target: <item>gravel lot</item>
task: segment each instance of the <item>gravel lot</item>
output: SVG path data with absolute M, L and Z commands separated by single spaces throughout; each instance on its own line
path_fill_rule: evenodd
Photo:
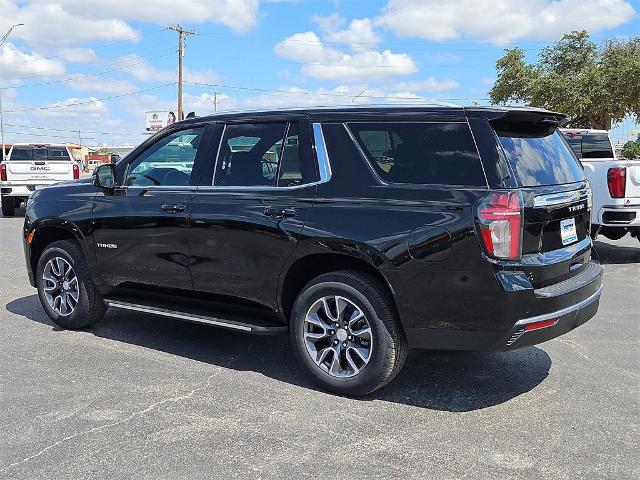
M 260 338 L 133 312 L 110 310 L 102 323 L 87 331 L 62 331 L 49 321 L 26 277 L 20 235 L 22 218 L 0 218 L 0 259 L 3 267 L 0 282 L 0 478 L 14 479 L 33 478 L 329 478 L 639 478 L 640 320 L 640 245 L 636 239 L 595 242 L 605 269 L 605 288 L 598 315 L 584 326 L 550 342 L 506 354 L 412 351 L 403 371 L 395 382 L 368 398 L 356 400 L 318 392 L 292 363 L 287 338 Z

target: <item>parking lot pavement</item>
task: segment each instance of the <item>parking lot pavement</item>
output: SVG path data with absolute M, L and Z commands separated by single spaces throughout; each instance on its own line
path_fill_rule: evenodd
M 48 320 L 26 278 L 20 238 L 21 218 L 0 218 L 0 428 L 0 478 L 14 479 L 33 478 L 382 478 L 639 478 L 640 320 L 640 243 L 628 237 L 617 242 L 595 242 L 605 269 L 605 288 L 598 315 L 585 325 L 564 336 L 541 345 L 507 353 L 479 353 L 413 351 L 398 379 L 380 391 L 364 399 L 349 399 L 317 391 L 297 370 L 286 338 L 254 337 L 148 315 L 110 310 L 103 322 L 86 331 L 61 331 Z

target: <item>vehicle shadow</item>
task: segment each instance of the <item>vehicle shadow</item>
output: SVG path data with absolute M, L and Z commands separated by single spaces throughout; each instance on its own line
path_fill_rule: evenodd
M 595 256 L 601 264 L 623 264 L 640 263 L 640 247 L 632 247 L 613 245 L 595 240 L 594 245 Z
M 533 389 L 547 377 L 552 361 L 545 351 L 536 347 L 529 347 L 512 352 L 494 353 L 412 350 L 403 370 L 392 383 L 361 400 L 382 400 L 441 411 L 463 412 L 481 409 L 501 404 Z M 292 360 L 292 351 L 287 337 L 274 337 L 254 336 L 146 314 L 110 309 L 104 320 L 85 331 L 96 336 L 160 351 L 202 362 L 242 371 L 254 371 L 280 381 L 315 390 L 315 386 L 305 377 Z M 55 331 L 61 330 L 50 321 L 41 307 L 36 294 L 11 301 L 6 306 L 7 311 L 49 326 Z

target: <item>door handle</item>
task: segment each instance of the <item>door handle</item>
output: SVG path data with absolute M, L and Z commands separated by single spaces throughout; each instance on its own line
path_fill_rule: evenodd
M 263 212 L 264 215 L 275 219 L 280 219 L 288 217 L 294 217 L 296 214 L 296 208 L 288 208 L 266 207 Z
M 186 209 L 185 205 L 181 204 L 163 204 L 161 208 L 166 212 L 169 213 L 176 213 L 182 211 Z

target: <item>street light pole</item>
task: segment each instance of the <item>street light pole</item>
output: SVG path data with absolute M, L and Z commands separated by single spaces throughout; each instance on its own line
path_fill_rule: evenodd
M 4 128 L 3 114 L 2 99 L 2 89 L 3 91 L 2 82 L 2 66 L 0 61 L 0 143 L 2 147 L 2 161 L 5 161 L 5 151 Z M 18 26 L 22 26 L 25 24 L 19 23 L 10 27 L 10 28 L 0 40 L 0 48 L 2 46 L 9 36 L 14 28 Z

